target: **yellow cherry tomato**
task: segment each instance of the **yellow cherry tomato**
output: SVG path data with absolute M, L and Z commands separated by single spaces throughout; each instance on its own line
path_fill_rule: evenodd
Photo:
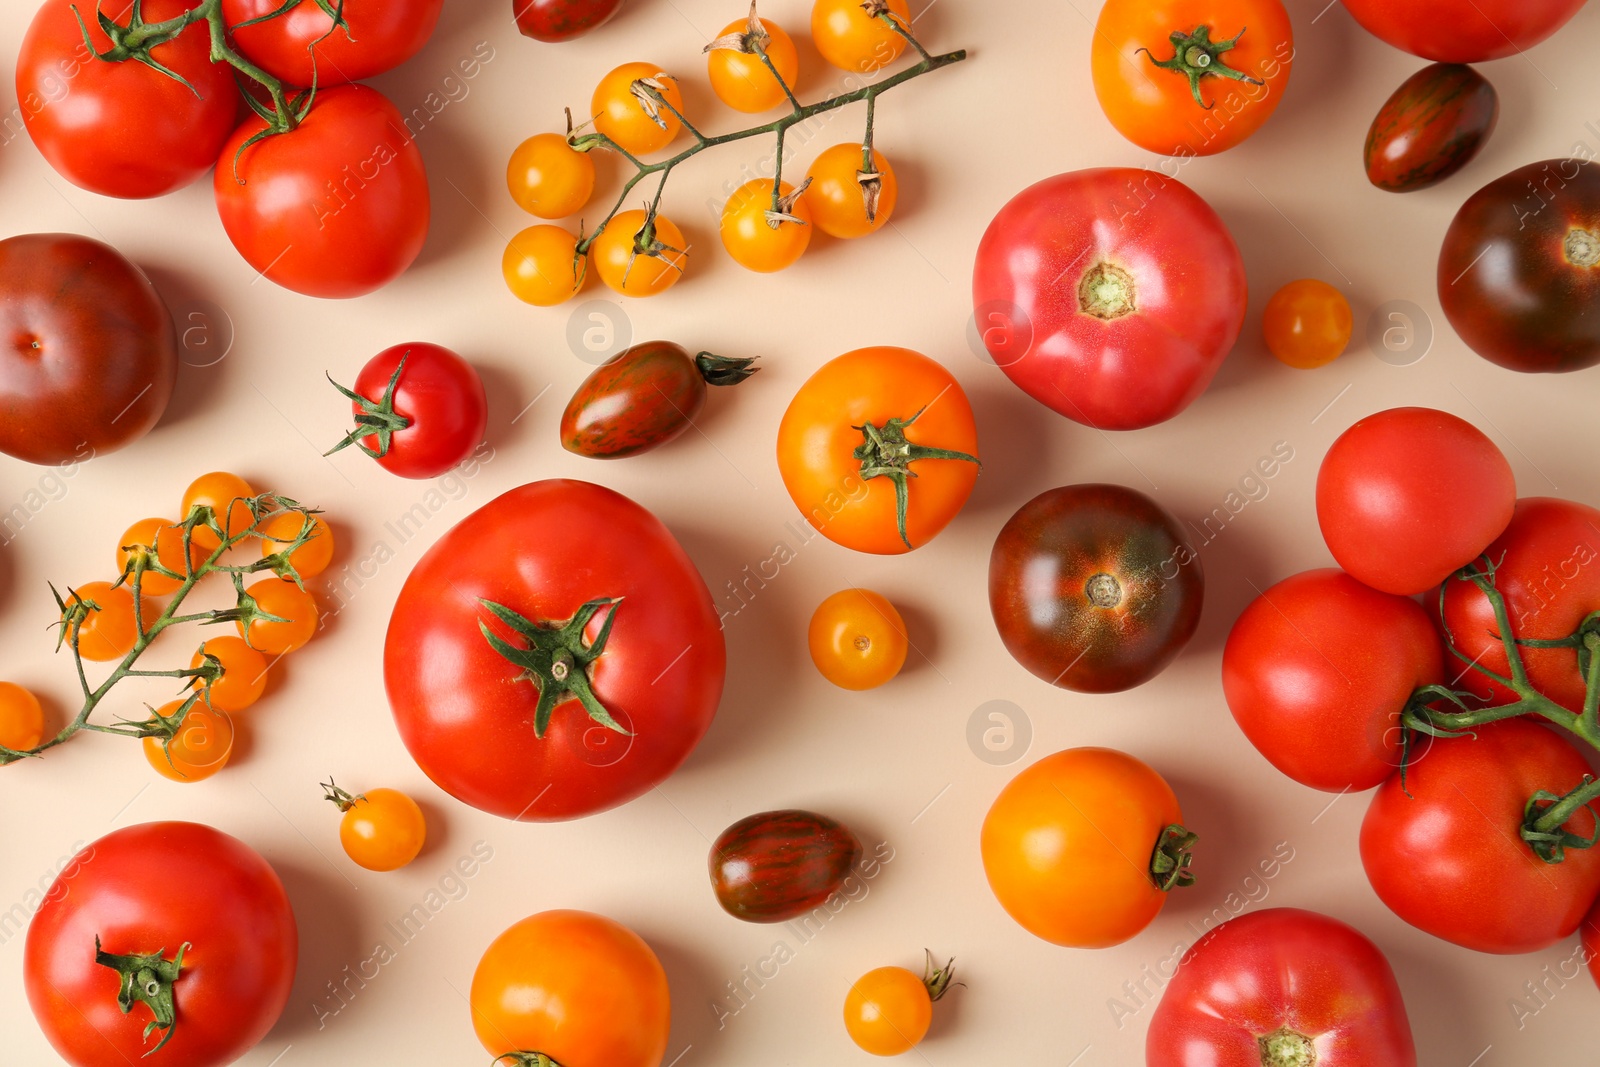
M 526 140 L 514 150 L 507 167 L 507 182 L 511 195 L 518 205 L 531 214 L 544 219 L 561 219 L 577 213 L 591 200 L 595 184 L 595 169 L 593 161 L 587 153 L 574 150 L 563 135 L 552 133 L 541 133 Z
M 184 537 L 182 528 L 165 519 L 151 518 L 134 523 L 122 536 L 118 543 L 117 564 L 119 571 L 126 573 L 130 558 L 137 554 L 144 554 L 148 567 L 157 562 L 177 575 L 188 575 L 205 560 L 210 553 L 191 536 L 187 563 L 183 546 Z M 166 596 L 181 588 L 182 580 L 146 570 L 141 577 L 140 595 Z
M 320 617 L 314 595 L 293 583 L 270 578 L 252 583 L 245 592 L 255 600 L 258 610 L 285 620 L 281 623 L 254 618 L 246 629 L 242 620 L 236 620 L 236 627 L 252 648 L 269 655 L 280 656 L 304 646 L 315 634 Z
M 355 796 L 338 787 L 331 780 L 323 785 L 327 799 L 335 803 L 343 814 L 340 825 L 340 840 L 345 853 L 360 866 L 373 871 L 391 871 L 409 864 L 420 852 L 426 837 L 425 819 L 419 806 L 407 794 L 383 787 Z
M 1278 290 L 1268 302 L 1263 319 L 1263 330 L 1268 347 L 1275 357 L 1289 366 L 1301 369 L 1313 369 L 1330 363 L 1343 353 L 1352 337 L 1353 319 L 1351 307 L 1344 295 L 1331 285 L 1316 279 L 1304 279 L 1289 283 Z
M 813 662 L 824 677 L 839 687 L 852 690 L 866 690 L 882 685 L 896 676 L 903 666 L 907 655 L 908 639 L 904 622 L 896 608 L 882 595 L 872 591 L 852 588 L 835 593 L 824 600 L 813 614 L 808 631 L 808 645 Z
M 272 516 L 262 523 L 261 532 L 265 535 L 260 545 L 263 557 L 286 550 L 310 524 L 309 539 L 290 554 L 289 561 L 302 578 L 313 577 L 325 571 L 332 561 L 335 545 L 331 528 L 320 515 L 305 515 L 299 512 L 285 511 Z
M 808 247 L 812 231 L 810 210 L 803 199 L 791 201 L 794 189 L 786 182 L 779 183 L 780 213 L 790 215 L 790 219 L 777 219 L 773 213 L 773 182 L 757 178 L 740 187 L 725 204 L 721 219 L 720 235 L 725 248 L 736 262 L 750 270 L 765 273 L 780 271 L 795 263 Z
M 759 113 L 786 103 L 789 96 L 759 55 L 725 47 L 711 49 L 708 54 L 708 73 L 713 92 L 728 106 L 745 113 Z M 792 91 L 796 88 L 798 75 L 798 54 L 792 39 L 780 26 L 766 19 L 758 19 L 766 40 L 762 47 L 773 67 Z M 749 36 L 750 20 L 739 20 L 726 25 L 718 36 L 718 40 L 737 35 Z
M 257 495 L 249 483 L 239 476 L 225 472 L 210 472 L 195 480 L 184 493 L 182 501 L 182 521 L 186 520 L 192 508 L 198 505 L 208 505 L 213 509 L 216 523 L 232 538 L 250 529 L 255 518 L 247 502 Z M 200 545 L 208 556 L 222 543 L 217 534 L 207 526 L 196 526 L 191 536 L 191 543 Z
M 860 180 L 863 173 L 863 146 L 855 143 L 843 143 L 829 148 L 819 155 L 807 173 L 811 181 L 802 198 L 817 228 L 835 238 L 852 239 L 867 235 L 882 227 L 892 215 L 898 201 L 898 182 L 889 161 L 874 149 L 872 156 L 872 169 L 867 174 L 876 174 L 877 199 L 869 218 L 866 185 Z
M 643 233 L 647 212 L 636 209 L 617 214 L 593 241 L 591 251 L 597 273 L 608 287 L 624 296 L 647 297 L 659 294 L 677 283 L 687 266 L 687 244 L 681 230 L 664 215 L 655 217 L 653 240 Z
M 0 681 L 0 746 L 15 752 L 31 751 L 43 741 L 44 722 L 43 710 L 36 696 L 29 690 L 14 683 Z
M 223 636 L 207 640 L 192 658 L 190 668 L 200 667 L 208 654 L 219 661 L 222 674 L 211 683 L 205 699 L 213 709 L 236 713 L 255 703 L 263 693 L 266 685 L 269 665 L 263 654 L 238 637 Z M 197 678 L 191 684 L 191 688 L 199 688 L 204 684 Z
M 907 40 L 885 22 L 885 18 L 893 18 L 909 31 L 911 18 L 907 0 L 817 0 L 813 8 L 811 24 L 813 41 L 823 58 L 836 67 L 858 73 L 866 73 L 880 69 L 897 59 L 906 48 Z
M 578 238 L 564 228 L 552 225 L 535 225 L 520 232 L 512 238 L 503 255 L 502 272 L 508 288 L 519 299 L 534 306 L 551 307 L 563 303 L 581 291 L 587 280 L 587 259 L 577 254 Z
M 81 620 L 76 626 L 79 653 L 83 659 L 98 662 L 120 660 L 135 646 L 138 634 L 134 598 L 126 586 L 115 586 L 106 582 L 90 582 L 70 591 L 65 599 L 67 609 L 64 620 L 84 609 Z M 69 625 L 66 640 L 71 644 L 73 628 Z
M 207 705 L 203 700 L 193 704 L 175 734 L 165 745 L 156 737 L 143 738 L 144 755 L 151 766 L 166 778 L 181 782 L 194 782 L 209 778 L 227 764 L 234 746 L 235 732 L 233 722 L 227 713 Z M 183 703 L 175 700 L 159 709 L 158 714 L 167 717 L 174 716 Z
M 650 83 L 679 115 L 683 113 L 683 98 L 676 80 L 657 65 L 645 62 L 634 62 L 617 67 L 603 78 L 594 92 L 591 111 L 596 130 L 633 155 L 651 154 L 665 148 L 675 139 L 681 128 L 681 122 L 672 110 L 652 103 L 653 116 L 633 89 L 634 82 L 643 81 Z
M 933 1004 L 944 996 L 953 980 L 953 962 L 936 969 L 929 953 L 926 973 L 922 977 L 903 967 L 881 967 L 868 972 L 856 981 L 847 994 L 844 1009 L 844 1021 L 849 1036 L 863 1051 L 880 1056 L 898 1055 L 909 1051 L 922 1041 L 931 1023 Z

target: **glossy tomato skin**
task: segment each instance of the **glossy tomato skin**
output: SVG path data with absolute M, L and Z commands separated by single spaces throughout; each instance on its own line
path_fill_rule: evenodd
M 164 412 L 172 395 L 178 368 L 177 337 L 168 308 L 143 272 L 108 245 L 85 237 L 65 234 L 30 234 L 0 240 L 0 451 L 34 464 L 59 464 L 86 460 L 127 445 L 152 429 Z
M 1551 498 L 1525 498 L 1517 502 L 1513 521 L 1484 554 L 1498 563 L 1494 585 L 1505 600 L 1516 639 L 1562 639 L 1576 632 L 1589 615 L 1600 608 L 1600 510 L 1579 503 Z M 1510 673 L 1491 602 L 1474 584 L 1450 578 L 1444 585 L 1444 620 L 1459 650 L 1471 661 L 1504 677 Z M 1586 689 L 1576 649 L 1523 648 L 1520 653 L 1532 684 L 1539 691 L 1576 713 L 1582 710 Z M 1452 679 L 1452 685 L 1475 692 L 1493 707 L 1515 701 L 1516 696 L 1478 672 L 1456 665 L 1462 676 Z
M 402 358 L 406 361 L 395 389 L 394 411 L 410 420 L 410 425 L 392 434 L 388 454 L 375 461 L 389 472 L 405 478 L 425 479 L 439 476 L 460 464 L 483 442 L 487 423 L 487 399 L 483 382 L 473 366 L 452 350 L 438 345 L 418 342 L 393 346 L 369 360 L 356 379 L 354 392 L 380 402 Z M 378 448 L 376 438 L 362 439 L 368 447 Z M 360 405 L 352 404 L 353 414 L 360 414 Z
M 395 605 L 385 645 L 385 680 L 389 701 L 404 742 L 428 777 L 463 802 L 507 818 L 546 821 L 575 818 L 624 803 L 662 781 L 687 757 L 711 723 L 721 696 L 726 666 L 725 644 L 710 594 L 694 565 L 659 520 L 626 497 L 591 483 L 552 479 L 515 488 L 471 514 L 436 543 L 412 571 Z M 595 723 L 575 700 L 560 705 L 541 740 L 532 728 L 538 689 L 486 642 L 479 624 L 490 619 L 479 598 L 506 605 L 532 621 L 563 622 L 590 600 L 621 597 L 605 651 L 590 667 L 591 684 L 598 699 L 631 737 Z M 590 621 L 586 636 L 592 641 L 607 617 L 603 610 Z
M 707 385 L 689 353 L 681 345 L 658 340 L 631 347 L 600 366 L 583 382 L 563 413 L 559 430 L 564 449 L 579 455 L 605 459 L 622 458 L 648 451 L 671 441 L 686 431 L 706 403 Z
M 1498 95 L 1492 85 L 1471 67 L 1459 64 L 1432 64 L 1408 78 L 1385 102 L 1371 125 L 1364 149 L 1364 163 L 1370 183 L 1389 192 L 1410 192 L 1436 184 L 1462 169 L 1477 155 L 1496 127 L 1499 111 Z
M 346 85 L 320 91 L 307 119 L 291 133 L 267 138 L 238 154 L 245 141 L 265 125 L 254 115 L 238 128 L 222 152 L 213 183 L 219 214 L 231 241 L 253 268 L 272 281 L 293 291 L 323 298 L 352 298 L 377 290 L 401 275 L 419 255 L 428 231 L 431 211 L 427 178 L 421 155 L 398 110 L 382 94 L 363 85 Z
M 1292 24 L 1281 0 L 1110 0 L 1101 9 L 1093 38 L 1092 67 L 1095 89 L 1101 108 L 1121 134 L 1147 151 L 1183 158 L 1210 155 L 1235 146 L 1254 134 L 1273 114 L 1285 93 L 1295 52 Z M 1178 49 L 1169 37 L 1175 32 L 1191 35 L 1198 27 L 1207 26 L 1210 41 L 1219 42 L 1239 36 L 1235 47 L 1220 54 L 1215 60 L 1250 77 L 1259 85 L 1216 76 L 1202 76 L 1198 84 L 1205 106 L 1195 100 L 1188 75 L 1156 66 L 1155 60 L 1172 61 Z
M 1289 1059 L 1288 1051 L 1302 1052 L 1309 1044 L 1318 1067 L 1416 1067 L 1417 1055 L 1402 994 L 1389 963 L 1377 946 L 1353 927 L 1324 915 L 1292 908 L 1274 908 L 1238 916 L 1213 928 L 1185 954 L 1174 977 L 1166 986 L 1147 1033 L 1145 1067 L 1260 1067 L 1264 1064 L 1313 1063 L 1313 1059 Z M 1276 1038 L 1284 1052 L 1281 1059 L 1267 1060 L 1262 1043 Z
M 1600 851 L 1568 849 L 1561 864 L 1546 864 L 1519 838 L 1526 804 L 1540 790 L 1562 795 L 1577 787 L 1590 772 L 1584 757 L 1569 741 L 1529 719 L 1511 719 L 1474 728 L 1477 736 L 1438 741 L 1408 771 L 1404 786 L 1396 774 L 1374 793 L 1359 837 L 1362 862 L 1375 892 L 1401 919 L 1434 936 L 1480 952 L 1510 954 L 1538 951 L 1573 935 L 1600 892 Z M 1595 816 L 1586 809 L 1567 823 L 1565 829 L 1587 839 L 1595 831 Z
M 1600 365 L 1600 317 L 1592 311 L 1600 300 L 1600 164 L 1568 159 L 1533 163 L 1513 171 L 1483 187 L 1462 205 L 1446 233 L 1438 264 L 1438 287 L 1442 307 L 1455 331 L 1480 356 L 1500 366 L 1523 372 L 1564 373 Z
M 1204 581 L 1201 564 L 1176 520 L 1143 493 L 1117 485 L 1091 484 L 1058 488 L 1039 495 L 1016 512 L 997 537 L 989 564 L 989 599 L 994 620 L 1008 651 L 1034 675 L 1062 688 L 1091 693 L 1117 692 L 1137 686 L 1158 674 L 1182 651 L 1197 627 L 1203 603 Z
M 1415 689 L 1444 681 L 1443 650 L 1430 614 L 1414 600 L 1373 590 L 1336 568 L 1304 572 L 1273 585 L 1247 607 L 1231 629 L 1222 658 L 1223 689 L 1233 717 L 1254 746 L 1278 769 L 1299 783 L 1327 791 L 1361 791 L 1379 785 L 1401 765 L 1403 740 L 1398 718 Z
M 1477 559 L 1510 522 L 1515 506 L 1515 480 L 1508 461 L 1490 439 L 1470 423 L 1451 414 L 1428 408 L 1397 408 L 1379 412 L 1357 421 L 1334 442 L 1320 466 L 1316 490 L 1317 515 L 1323 536 L 1337 563 L 1354 577 L 1377 590 L 1409 597 L 1436 586 L 1453 572 Z
M 1098 429 L 1130 430 L 1154 425 L 1176 416 L 1205 390 L 1236 341 L 1245 318 L 1248 291 L 1242 258 L 1222 219 L 1184 184 L 1155 172 L 1128 168 L 1102 168 L 1066 173 L 1035 184 L 1014 197 L 992 221 L 979 246 L 973 277 L 973 301 L 990 358 L 1025 392 L 1058 413 Z
M 395 68 L 418 53 L 433 34 L 445 0 L 343 0 L 342 13 L 350 31 L 335 28 L 331 17 L 313 0 L 301 0 L 287 12 L 268 21 L 230 31 L 240 53 L 289 85 L 324 87 L 363 80 Z M 223 0 L 222 11 L 229 27 L 271 14 L 283 6 L 282 0 Z
M 1583 956 L 1596 983 L 1600 987 L 1600 900 L 1597 900 L 1596 905 L 1584 922 L 1581 931 L 1581 940 Z
M 76 185 L 102 195 L 134 199 L 160 196 L 193 183 L 213 165 L 236 120 L 238 97 L 230 66 L 211 62 L 209 34 L 205 25 L 192 25 L 175 39 L 152 49 L 152 58 L 187 79 L 188 86 L 137 61 L 105 62 L 88 54 L 73 0 L 44 0 L 28 30 L 18 59 L 16 85 L 21 114 L 32 139 L 53 169 Z M 146 0 L 143 17 L 151 23 L 177 17 L 195 5 L 184 0 Z M 111 42 L 92 16 L 84 19 L 96 54 L 111 49 Z M 124 5 L 106 11 L 125 24 Z
M 163 951 L 170 961 L 181 944 L 189 943 L 174 991 L 178 1019 L 170 1040 L 154 1060 L 172 1067 L 221 1067 L 234 1061 L 261 1040 L 281 1016 L 295 976 L 298 945 L 295 918 L 280 879 L 263 858 L 245 844 L 208 826 L 185 822 L 158 822 L 125 827 L 89 845 L 63 870 L 30 924 L 24 955 L 25 987 L 35 1016 L 55 1050 L 74 1067 L 122 1067 L 142 1060 L 160 1038 L 142 1036 L 152 1014 L 141 1004 L 125 1016 L 117 1006 L 119 976 L 115 970 L 95 963 L 95 936 L 109 954 L 132 955 Z
M 535 40 L 548 43 L 560 43 L 583 35 L 605 23 L 622 8 L 624 0 L 512 0 L 513 13 L 520 31 L 524 35 Z
M 736 918 L 755 923 L 781 923 L 812 911 L 838 892 L 864 853 L 860 840 L 846 826 L 826 816 L 802 810 L 781 810 L 750 815 L 729 827 L 715 840 L 707 860 L 714 892 L 723 909 Z
M 1343 4 L 1359 24 L 1390 45 L 1431 61 L 1451 63 L 1477 63 L 1518 54 L 1554 34 L 1585 4 L 1583 0 L 1350 0 Z

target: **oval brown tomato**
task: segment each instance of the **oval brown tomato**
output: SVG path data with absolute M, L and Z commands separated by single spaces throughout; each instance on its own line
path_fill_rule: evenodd
M 982 336 L 990 357 L 1016 385 L 1052 410 L 1091 427 L 1122 430 L 1146 427 L 1174 417 L 1204 392 L 1238 337 L 1246 314 L 1247 290 L 1243 260 L 1225 224 L 1202 198 L 1181 183 L 1150 170 L 1104 167 L 1058 175 L 1023 190 L 996 215 L 980 243 L 973 274 L 973 299 Z
M 431 37 L 437 25 L 445 0 L 341 0 L 338 8 L 348 28 L 336 28 L 332 16 L 315 0 L 299 0 L 280 15 L 273 15 L 285 6 L 283 0 L 222 0 L 223 15 L 238 51 L 273 75 L 295 86 L 327 86 L 363 80 L 388 71 L 416 55 Z M 239 25 L 255 19 L 265 19 L 251 26 Z
M 703 352 L 692 358 L 683 347 L 670 342 L 656 341 L 633 346 L 607 361 L 586 378 L 567 405 L 559 425 L 563 447 L 576 454 L 603 459 L 622 458 L 648 451 L 676 438 L 690 426 L 705 404 L 708 385 L 725 386 L 737 384 L 756 372 L 753 359 L 725 359 Z
M 1495 128 L 1499 111 L 1498 96 L 1493 86 L 1473 68 L 1458 64 L 1434 64 L 1413 74 L 1386 101 L 1370 127 L 1364 150 L 1364 163 L 1370 183 L 1390 192 L 1409 192 L 1424 188 L 1446 179 L 1468 164 L 1478 153 Z
M 474 512 L 439 539 L 411 572 L 394 607 L 385 644 L 385 683 L 402 739 L 419 765 L 439 786 L 466 803 L 504 817 L 540 821 L 575 818 L 624 803 L 661 782 L 688 756 L 712 722 L 724 685 L 726 652 L 717 614 L 701 575 L 662 523 L 638 504 L 608 489 L 581 481 L 547 480 L 513 489 Z
M 29 926 L 23 965 L 28 1002 L 52 1047 L 74 1067 L 127 1067 L 162 1049 L 148 1061 L 171 1067 L 217 1067 L 234 1062 L 267 1034 L 283 1012 L 296 972 L 298 941 L 295 919 L 281 881 L 265 860 L 243 842 L 209 827 L 189 822 L 156 822 L 115 830 L 78 853 L 55 881 Z M 119 984 L 142 970 L 156 992 L 146 997 L 142 989 L 119 1008 Z
M 1386 957 L 1369 939 L 1347 924 L 1307 910 L 1274 908 L 1233 918 L 1212 929 L 1184 955 L 1151 1020 L 1146 1041 L 1146 1067 L 1379 1067 L 1415 1067 L 1418 1058 L 1401 991 Z
M 1414 690 L 1444 681 L 1443 651 L 1430 615 L 1414 600 L 1373 590 L 1338 569 L 1302 572 L 1271 587 L 1247 607 L 1230 631 L 1222 661 L 1223 690 L 1234 718 L 1254 746 L 1278 769 L 1301 784 L 1330 791 L 1367 790 L 1386 780 L 1402 763 L 1404 733 L 1398 721 Z
M 1508 369 L 1526 372 L 1569 372 L 1600 364 L 1600 316 L 1593 311 L 1600 302 L 1600 164 L 1567 159 L 1528 164 L 1486 185 L 1464 203 L 1448 228 L 1439 257 L 1437 282 L 1442 307 L 1454 330 L 1479 356 Z
M 1520 836 L 1529 803 L 1542 790 L 1562 796 L 1585 781 L 1591 770 L 1578 748 L 1546 727 L 1527 719 L 1512 719 L 1475 727 L 1475 734 L 1436 742 L 1408 771 L 1404 782 L 1395 774 L 1374 794 L 1361 828 L 1360 856 L 1375 893 L 1404 921 L 1437 937 L 1480 952 L 1514 954 L 1537 951 L 1573 935 L 1600 892 L 1600 850 L 1567 849 L 1561 863 L 1545 863 Z M 1570 819 L 1563 829 L 1586 839 L 1596 831 L 1596 815 L 1587 808 Z
M 178 361 L 177 337 L 168 309 L 146 276 L 112 247 L 88 238 L 64 234 L 31 234 L 0 240 L 0 451 L 35 464 L 60 464 L 86 460 L 129 444 L 151 430 L 167 408 L 176 380 Z
M 558 43 L 576 38 L 602 25 L 616 14 L 623 5 L 623 0 L 512 0 L 513 14 L 521 33 L 529 38 L 548 43 Z
M 419 255 L 430 227 L 430 199 L 423 159 L 399 111 L 382 94 L 363 85 L 345 85 L 318 92 L 307 118 L 292 132 L 267 138 L 240 152 L 247 140 L 262 131 L 266 123 L 254 115 L 239 128 L 224 148 L 215 174 L 214 191 L 223 226 L 235 247 L 261 276 L 296 292 L 324 298 L 351 298 L 375 291 L 401 275 Z
M 1091 484 L 1058 488 L 1039 495 L 1018 510 L 998 535 L 989 560 L 989 600 L 995 623 L 1008 650 L 1031 673 L 1062 688 L 1095 693 L 1116 692 L 1142 684 L 1163 670 L 1193 637 L 1202 609 L 1204 582 L 1200 561 L 1176 520 L 1142 493 L 1117 485 Z
M 713 844 L 708 861 L 713 889 L 720 905 L 732 916 L 749 922 L 776 923 L 798 917 L 822 905 L 841 888 L 864 852 L 860 840 L 846 826 L 826 816 L 802 810 L 781 810 L 750 815 L 726 829 Z
M 1344 5 L 1357 22 L 1370 32 L 1395 47 L 1429 60 L 1451 63 L 1477 63 L 1519 54 L 1558 31 L 1582 6 L 1585 0 L 1370 0 L 1345 0 Z

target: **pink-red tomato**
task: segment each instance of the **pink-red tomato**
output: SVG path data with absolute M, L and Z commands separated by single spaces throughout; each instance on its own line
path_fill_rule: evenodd
M 1477 63 L 1519 54 L 1555 33 L 1582 8 L 1586 0 L 1345 0 L 1344 5 L 1357 22 L 1387 43 L 1425 59 L 1451 63 Z
M 244 28 L 240 23 L 268 16 L 284 7 L 283 0 L 223 0 L 222 9 L 237 49 L 268 72 L 294 86 L 326 86 L 363 80 L 388 71 L 411 58 L 427 43 L 437 25 L 445 0 L 343 0 L 339 9 L 349 29 L 335 27 L 333 19 L 316 0 L 299 0 L 282 14 Z

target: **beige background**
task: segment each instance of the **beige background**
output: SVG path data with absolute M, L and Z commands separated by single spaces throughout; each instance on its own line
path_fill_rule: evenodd
M 70 188 L 21 137 L 0 148 L 0 233 L 59 229 L 103 236 L 149 270 L 188 332 L 187 366 L 167 420 L 142 443 L 55 481 L 43 470 L 0 459 L 0 505 L 47 500 L 0 556 L 0 674 L 47 694 L 58 717 L 74 692 L 67 659 L 51 656 L 49 580 L 72 583 L 110 575 L 114 538 L 144 514 L 174 514 L 190 478 L 218 466 L 327 508 L 355 590 L 318 641 L 278 669 L 235 767 L 196 787 L 158 780 L 131 742 L 87 735 L 42 761 L 0 773 L 0 911 L 48 879 L 74 845 L 140 820 L 204 819 L 256 845 L 284 875 L 303 927 L 300 975 L 283 1021 L 246 1064 L 480 1063 L 463 996 L 482 947 L 515 918 L 558 905 L 596 909 L 634 926 L 664 959 L 676 1004 L 669 1059 L 683 1066 L 863 1063 L 838 1022 L 845 988 L 870 966 L 918 963 L 923 946 L 957 956 L 966 984 L 942 1006 L 931 1037 L 909 1063 L 1139 1064 L 1149 1008 L 1116 1023 L 1109 1003 L 1220 908 L 1297 905 L 1353 921 L 1384 947 L 1399 974 L 1427 1066 L 1587 1065 L 1595 1055 L 1562 1037 L 1593 1020 L 1598 993 L 1583 977 L 1519 1022 L 1510 1001 L 1573 956 L 1573 944 L 1517 959 L 1475 955 L 1421 935 L 1390 915 L 1367 888 L 1355 851 L 1364 798 L 1319 795 L 1273 772 L 1232 725 L 1218 685 L 1220 643 L 1253 589 L 1328 560 L 1311 509 L 1315 468 L 1328 443 L 1359 415 L 1401 403 L 1437 405 L 1473 420 L 1506 449 L 1524 491 L 1600 501 L 1600 483 L 1577 433 L 1592 423 L 1599 371 L 1560 379 L 1515 376 L 1472 357 L 1447 329 L 1433 293 L 1436 244 L 1456 205 L 1478 185 L 1519 164 L 1600 145 L 1599 6 L 1525 57 L 1484 66 L 1503 98 L 1502 126 L 1477 162 L 1443 187 L 1401 198 L 1371 189 L 1359 166 L 1371 114 L 1420 62 L 1368 38 L 1335 2 L 1290 0 L 1300 50 L 1283 108 L 1256 139 L 1181 171 L 1229 222 L 1244 252 L 1254 296 L 1244 338 L 1210 392 L 1174 422 L 1144 432 L 1108 437 L 1049 414 L 975 357 L 965 340 L 971 255 L 992 212 L 1026 183 L 1073 167 L 1160 162 L 1119 138 L 1097 108 L 1087 74 L 1092 2 L 941 0 L 917 24 L 931 48 L 971 47 L 973 61 L 894 91 L 880 107 L 879 142 L 904 182 L 894 227 L 855 245 L 820 239 L 799 266 L 778 277 L 748 275 L 721 255 L 707 203 L 767 146 L 731 146 L 682 168 L 664 202 L 697 248 L 689 278 L 668 296 L 621 309 L 634 335 L 763 358 L 764 372 L 735 395 L 716 396 L 698 432 L 649 457 L 605 467 L 564 454 L 554 433 L 562 404 L 590 367 L 568 344 L 572 307 L 543 311 L 515 303 L 498 279 L 504 240 L 527 222 L 502 189 L 503 161 L 521 137 L 559 126 L 562 105 L 584 106 L 598 76 L 622 61 L 644 58 L 685 75 L 689 105 L 714 130 L 734 127 L 705 88 L 700 46 L 739 12 L 739 0 L 635 0 L 610 27 L 573 45 L 541 46 L 516 35 L 504 0 L 449 0 L 437 37 L 419 58 L 377 83 L 407 112 L 434 92 L 451 101 L 419 136 L 434 188 L 435 226 L 419 264 L 386 292 L 351 303 L 319 303 L 258 282 L 221 233 L 205 183 L 158 202 L 124 205 Z M 659 791 L 617 811 L 564 826 L 513 825 L 468 809 L 433 789 L 407 756 L 390 721 L 379 678 L 384 625 L 401 581 L 429 542 L 501 490 L 548 475 L 598 478 L 654 508 L 682 539 L 726 608 L 728 583 L 796 538 L 771 449 L 776 421 L 796 387 L 824 359 L 871 342 L 909 346 L 941 358 L 966 385 L 978 413 L 985 470 L 970 506 L 940 539 L 908 558 L 870 559 L 816 539 L 727 624 L 732 667 L 720 718 L 690 762 Z M 988 547 L 1005 518 L 1036 491 L 1076 481 L 1113 480 L 1146 490 L 1184 519 L 1209 513 L 1279 441 L 1295 458 L 1202 555 L 1211 584 L 1200 634 L 1175 666 L 1145 688 L 1112 697 L 1073 696 L 1036 681 L 1006 655 L 989 620 L 984 587 Z M 1050 751 L 1090 743 L 1126 748 L 1168 775 L 1201 837 L 1200 877 L 1141 938 L 1112 951 L 1069 952 L 1033 939 L 1004 916 L 985 886 L 975 840 L 987 804 L 1014 771 Z M 353 450 L 323 460 L 348 415 L 320 374 L 349 378 L 380 347 L 423 338 L 456 347 L 490 383 L 492 460 L 471 479 L 427 485 L 390 478 Z M 703 869 L 708 839 L 745 813 L 790 804 L 831 812 L 894 853 L 870 887 L 813 940 L 728 920 L 715 905 Z M 847 582 L 878 588 L 903 607 L 917 647 L 902 678 L 875 694 L 835 691 L 808 664 L 802 634 L 813 604 Z M 347 787 L 401 786 L 427 806 L 432 842 L 407 871 L 373 876 L 346 862 L 315 782 L 333 772 Z M 1306 275 L 1340 284 L 1356 308 L 1358 338 L 1345 358 L 1316 373 L 1278 367 L 1258 342 L 1260 304 L 1279 284 Z M 317 1020 L 327 985 L 395 939 L 384 927 L 424 898 L 480 840 L 494 857 L 339 1013 Z M 10 1065 L 55 1062 L 23 1006 L 20 936 L 0 941 L 0 1005 Z M 1362 336 L 1377 306 L 1409 300 L 1436 333 L 1425 358 L 1404 367 L 1378 360 Z M 1032 746 L 1009 768 L 983 762 L 968 745 L 968 720 L 988 701 L 1009 701 Z M 0 105 L 11 110 L 12 63 L 33 0 L 8 0 L 0 32 Z M 726 986 L 769 957 L 782 939 L 794 956 L 733 1016 Z M 799 148 L 797 164 L 861 131 L 852 111 Z M 798 32 L 807 25 L 807 0 L 769 0 L 763 13 Z M 803 97 L 835 82 L 803 40 Z M 432 517 L 404 543 L 384 526 L 421 502 Z M 469 83 L 451 73 L 483 41 L 494 57 Z M 1275 850 L 1294 857 L 1268 882 L 1250 876 Z

